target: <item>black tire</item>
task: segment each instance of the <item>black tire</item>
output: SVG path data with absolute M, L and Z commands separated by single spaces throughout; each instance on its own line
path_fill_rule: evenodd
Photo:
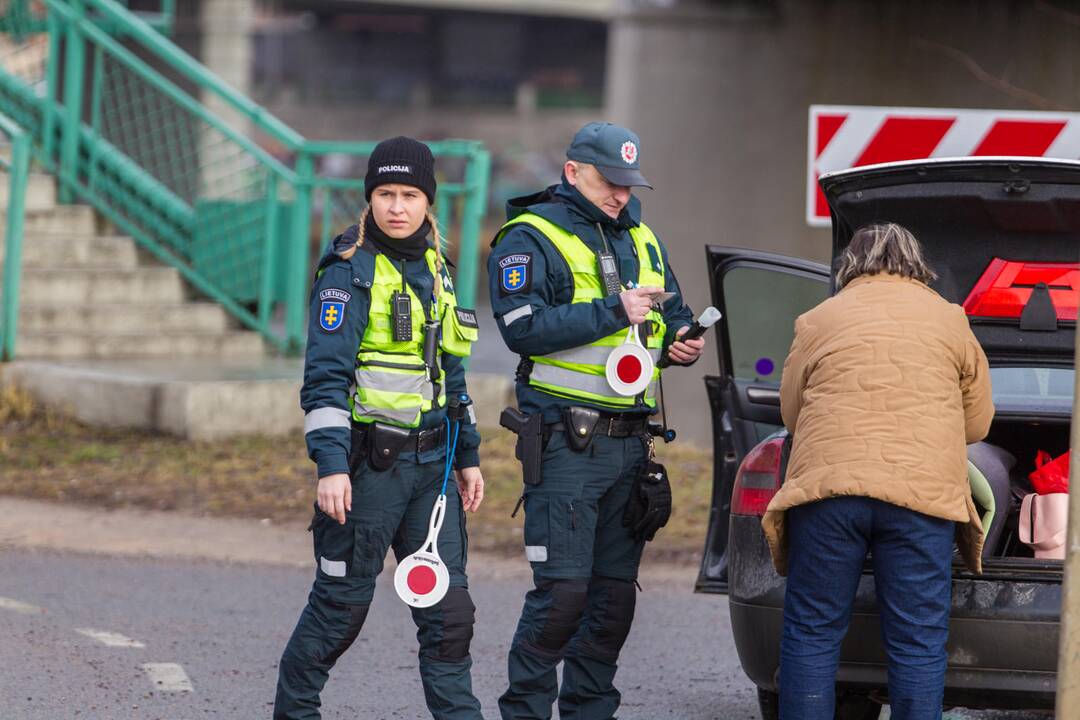
M 759 687 L 757 689 L 759 709 L 762 720 L 779 720 L 779 694 L 763 688 Z
M 867 696 L 859 695 L 846 695 L 837 697 L 835 716 L 836 720 L 877 720 L 880 715 L 882 706 Z M 779 697 L 777 693 L 763 688 L 757 687 L 759 710 L 762 720 L 779 720 Z

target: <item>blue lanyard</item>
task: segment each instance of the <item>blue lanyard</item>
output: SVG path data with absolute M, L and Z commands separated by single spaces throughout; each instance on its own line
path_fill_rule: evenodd
M 452 470 L 460 426 L 460 422 L 454 422 L 452 426 L 448 415 L 445 419 L 447 430 L 447 452 L 444 467 L 444 479 L 442 484 L 441 495 L 445 495 L 449 477 Z

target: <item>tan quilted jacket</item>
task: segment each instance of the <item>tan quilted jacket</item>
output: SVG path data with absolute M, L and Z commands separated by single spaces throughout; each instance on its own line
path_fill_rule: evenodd
M 948 302 L 923 283 L 894 275 L 882 274 L 854 279 L 841 292 L 796 319 L 793 344 L 782 373 L 781 406 L 784 423 L 794 440 L 785 483 L 769 505 L 762 523 L 778 573 L 787 575 L 787 545 L 784 520 L 788 508 L 833 496 L 862 495 L 957 522 L 957 540 L 969 568 L 981 573 L 982 529 L 967 481 L 966 444 L 984 439 L 994 414 L 987 358 L 970 329 L 963 308 Z

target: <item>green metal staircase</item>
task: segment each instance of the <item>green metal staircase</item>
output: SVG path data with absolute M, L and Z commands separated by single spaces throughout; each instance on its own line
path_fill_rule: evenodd
M 113 0 L 0 0 L 0 115 L 0 136 L 7 136 L 15 149 L 0 165 L 12 189 L 30 181 L 25 159 L 56 177 L 58 202 L 89 204 L 106 223 L 176 273 L 198 294 L 217 303 L 241 326 L 257 332 L 274 347 L 291 354 L 302 348 L 312 254 L 337 231 L 356 220 L 364 206 L 363 181 L 319 172 L 327 155 L 346 156 L 359 168 L 374 146 L 372 142 L 320 141 L 305 138 L 215 76 L 166 37 L 173 18 L 173 0 L 163 0 L 159 12 L 140 16 Z M 463 304 L 474 304 L 478 255 L 477 242 L 486 204 L 491 157 L 478 141 L 445 141 L 430 144 L 442 165 L 457 168 L 458 177 L 441 177 L 435 211 L 457 252 L 457 290 Z M 13 357 L 22 248 L 17 206 L 6 211 L 5 258 L 0 313 L 0 357 Z

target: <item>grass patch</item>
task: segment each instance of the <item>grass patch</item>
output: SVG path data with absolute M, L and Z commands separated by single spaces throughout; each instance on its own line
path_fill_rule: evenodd
M 302 436 L 241 438 L 210 442 L 191 442 L 159 434 L 88 426 L 38 405 L 25 393 L 10 386 L 0 388 L 0 494 L 110 508 L 124 507 L 182 511 L 202 515 L 243 517 L 283 522 L 308 521 L 314 496 L 314 466 L 307 457 Z M 672 520 L 651 545 L 648 556 L 683 561 L 697 559 L 702 548 L 709 513 L 712 482 L 711 454 L 697 447 L 677 445 L 657 449 L 672 478 L 676 506 Z M 520 555 L 522 517 L 509 518 L 521 491 L 520 468 L 513 451 L 514 435 L 500 428 L 482 430 L 481 466 L 486 480 L 486 499 L 480 511 L 468 518 L 471 548 Z

